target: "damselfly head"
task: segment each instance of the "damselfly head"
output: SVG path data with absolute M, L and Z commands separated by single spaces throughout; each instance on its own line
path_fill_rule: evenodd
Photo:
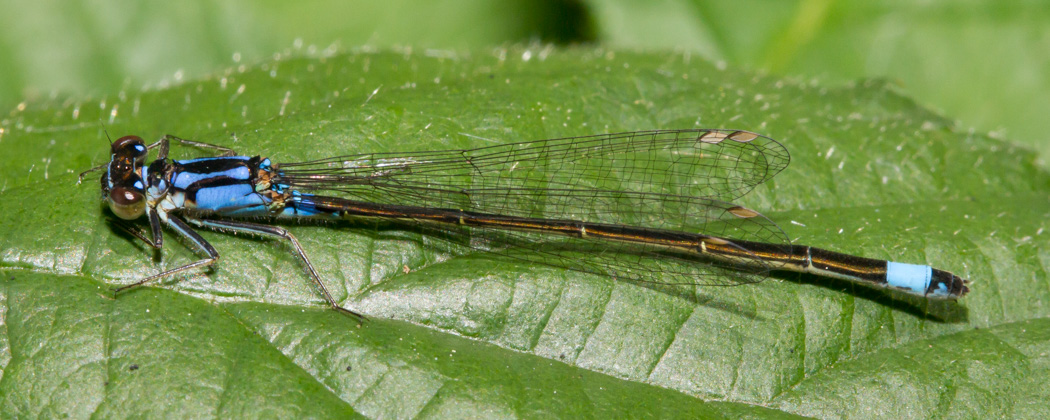
M 110 189 L 107 200 L 111 211 L 121 219 L 130 220 L 136 219 L 144 214 L 145 208 L 145 196 L 143 191 L 123 186 L 117 186 Z
M 101 179 L 101 186 L 104 197 L 108 203 L 111 210 L 116 216 L 126 220 L 136 219 L 144 214 L 145 208 L 145 185 L 138 170 L 144 163 L 148 154 L 148 149 L 142 139 L 137 136 L 124 136 L 111 144 L 111 160 Z
M 114 160 L 121 159 L 125 159 L 140 165 L 144 163 L 148 153 L 148 149 L 140 136 L 128 135 L 120 138 L 111 144 L 111 153 Z
M 78 185 L 84 178 L 89 173 L 104 169 L 111 170 L 114 162 L 119 162 L 126 165 L 143 164 L 148 154 L 148 149 L 142 139 L 137 136 L 125 136 L 110 144 L 111 150 L 111 161 L 106 164 L 100 165 L 82 172 L 79 175 L 77 183 Z M 102 179 L 104 194 L 108 192 L 108 177 L 104 175 Z M 108 132 L 106 132 L 107 139 L 109 137 Z

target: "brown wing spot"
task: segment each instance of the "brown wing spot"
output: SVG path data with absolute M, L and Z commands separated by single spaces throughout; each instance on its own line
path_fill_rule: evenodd
M 708 237 L 704 239 L 704 241 L 717 245 L 725 245 L 730 243 L 726 240 L 720 238 L 714 237 Z
M 708 143 L 715 144 L 722 142 L 727 136 L 725 133 L 717 131 L 710 131 L 701 135 L 698 139 L 702 142 Z
M 734 215 L 741 218 L 751 218 L 759 216 L 759 213 L 749 209 L 742 207 L 739 206 L 731 208 L 727 210 Z
M 733 133 L 728 136 L 731 140 L 744 143 L 745 142 L 749 142 L 753 140 L 759 136 L 753 133 L 742 131 L 738 131 Z

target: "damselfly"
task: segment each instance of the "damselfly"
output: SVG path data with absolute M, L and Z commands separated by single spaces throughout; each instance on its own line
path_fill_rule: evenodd
M 284 228 L 245 220 L 263 218 L 382 219 L 451 240 L 462 239 L 470 248 L 534 262 L 643 283 L 724 286 L 758 282 L 774 270 L 804 272 L 890 288 L 929 298 L 957 298 L 969 292 L 965 280 L 948 272 L 925 266 L 858 257 L 792 243 L 777 225 L 757 212 L 731 203 L 785 168 L 790 160 L 787 150 L 773 139 L 746 131 L 715 129 L 629 132 L 508 144 L 464 150 L 356 154 L 297 163 L 277 163 L 260 156 L 238 156 L 232 149 L 168 136 L 148 146 L 138 136 L 125 136 L 112 143 L 110 161 L 94 169 L 105 169 L 101 179 L 102 196 L 115 216 L 127 221 L 147 216 L 149 232 L 124 224 L 129 233 L 158 249 L 162 246 L 162 226 L 172 229 L 205 258 L 144 278 L 118 291 L 215 263 L 220 254 L 190 226 L 283 239 L 289 243 L 329 306 L 360 317 L 341 306 L 328 290 L 296 238 Z M 168 160 L 169 142 L 221 151 L 221 156 L 183 160 Z M 158 159 L 146 165 L 148 151 L 159 148 Z

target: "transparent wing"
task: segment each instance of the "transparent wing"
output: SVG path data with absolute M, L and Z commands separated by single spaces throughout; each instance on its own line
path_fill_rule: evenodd
M 510 144 L 473 149 L 406 153 L 383 153 L 342 156 L 307 162 L 278 164 L 279 181 L 315 193 L 335 193 L 349 199 L 378 203 L 459 209 L 506 215 L 560 219 L 575 219 L 651 227 L 677 227 L 695 210 L 678 205 L 683 201 L 670 196 L 699 197 L 727 201 L 738 198 L 784 169 L 790 160 L 786 149 L 774 140 L 748 131 L 698 129 L 631 132 Z M 647 208 L 638 207 L 638 201 L 644 201 Z
M 710 129 L 631 132 L 520 143 L 465 150 L 350 155 L 300 163 L 279 163 L 277 182 L 305 192 L 376 203 L 461 210 L 483 213 L 557 220 L 571 220 L 641 227 L 717 237 L 790 246 L 787 236 L 772 222 L 754 212 L 755 217 L 741 217 L 728 210 L 739 207 L 725 201 L 740 197 L 785 168 L 790 160 L 786 148 L 772 139 L 746 131 Z M 419 224 L 420 228 L 482 250 L 549 265 L 646 282 L 724 285 L 757 281 L 769 268 L 760 264 L 743 267 L 669 251 L 664 247 L 635 243 L 622 243 L 530 232 Z

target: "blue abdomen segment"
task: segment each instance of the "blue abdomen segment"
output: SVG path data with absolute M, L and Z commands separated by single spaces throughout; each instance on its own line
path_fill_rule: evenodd
M 886 281 L 889 286 L 899 288 L 918 295 L 926 295 L 929 290 L 933 275 L 933 270 L 931 266 L 891 262 L 887 262 Z
M 277 216 L 280 217 L 292 217 L 296 218 L 311 217 L 323 218 L 327 217 L 339 219 L 339 214 L 318 210 L 311 198 L 315 195 L 302 193 L 294 190 L 290 192 L 291 196 L 286 202 L 285 206 Z M 275 185 L 275 189 L 282 189 L 288 187 L 283 185 Z

